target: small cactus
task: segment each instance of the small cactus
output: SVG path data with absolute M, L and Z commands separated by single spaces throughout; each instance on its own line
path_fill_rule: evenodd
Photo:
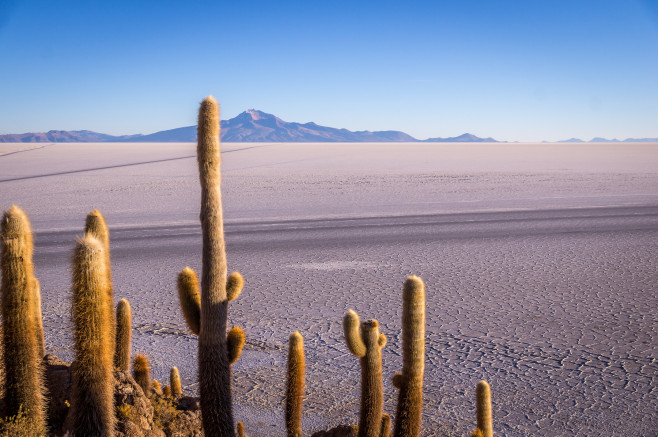
M 402 343 L 403 353 L 403 368 L 400 376 L 395 375 L 393 383 L 399 388 L 397 412 L 395 419 L 394 437 L 419 437 L 421 428 L 422 396 L 422 390 L 424 370 L 425 348 L 425 287 L 423 281 L 418 276 L 408 276 L 403 287 Z
M 162 390 L 162 394 L 163 396 L 168 398 L 172 396 L 170 386 L 166 385 L 165 385 Z
M 361 370 L 361 407 L 358 431 L 358 437 L 379 437 L 382 425 L 383 407 L 382 354 L 382 349 L 387 341 L 386 336 L 379 333 L 379 323 L 375 320 L 369 320 L 361 323 L 358 314 L 350 309 L 343 318 L 343 325 L 346 342 L 351 353 L 360 358 Z
M 44 385 L 41 360 L 43 356 L 39 343 L 42 338 L 37 331 L 35 294 L 34 288 L 37 283 L 33 275 L 32 255 L 33 251 L 33 239 L 30 223 L 24 211 L 15 205 L 3 214 L 0 243 L 2 278 L 1 282 L 4 356 L 4 371 L 5 415 L 16 416 L 22 410 L 37 429 L 45 431 L 45 412 Z
M 389 437 L 390 435 L 391 417 L 387 414 L 383 414 L 382 417 L 381 429 L 380 433 L 380 437 Z
M 305 366 L 303 338 L 299 332 L 295 331 L 290 335 L 287 370 L 286 404 L 285 415 L 286 428 L 288 437 L 302 437 L 302 403 L 304 391 L 304 380 Z
M 155 380 L 153 380 L 152 385 L 152 391 L 156 394 L 162 396 L 163 394 L 162 386 L 161 385 L 159 381 Z
M 487 381 L 481 380 L 476 387 L 476 401 L 477 429 L 481 430 L 483 437 L 493 437 L 492 414 L 491 392 L 490 387 Z
M 177 367 L 172 367 L 170 373 L 170 381 L 171 391 L 173 396 L 178 396 L 182 394 L 182 389 L 180 377 Z
M 227 349 L 229 361 L 231 365 L 235 363 L 239 358 L 241 356 L 242 350 L 246 340 L 246 337 L 244 332 L 241 328 L 236 326 L 231 328 L 227 335 Z
M 109 314 L 113 312 L 107 289 L 109 287 L 105 251 L 103 244 L 88 233 L 77 244 L 73 260 L 73 318 L 75 329 L 75 359 L 72 372 L 73 383 L 71 404 L 72 430 L 74 436 L 92 435 L 113 436 L 115 422 L 113 393 L 114 385 L 112 370 L 113 354 L 109 347 L 111 338 Z
M 32 303 L 34 306 L 33 312 L 36 332 L 37 346 L 40 358 L 46 356 L 43 324 L 42 318 L 41 299 L 41 294 L 40 285 L 39 281 L 35 278 L 33 278 L 33 285 L 32 289 L 33 293 L 33 298 Z
M 150 397 L 153 389 L 153 385 L 151 376 L 151 372 L 149 364 L 147 357 L 139 353 L 135 358 L 133 364 L 133 378 L 142 389 L 146 397 Z
M 125 299 L 121 299 L 117 305 L 116 312 L 116 320 L 117 324 L 116 335 L 116 346 L 114 358 L 114 366 L 122 371 L 130 371 L 131 345 L 131 324 L 132 316 L 131 307 L 129 301 Z
M 237 433 L 238 437 L 249 437 L 245 434 L 244 427 L 244 426 L 242 422 L 238 422 L 237 425 Z

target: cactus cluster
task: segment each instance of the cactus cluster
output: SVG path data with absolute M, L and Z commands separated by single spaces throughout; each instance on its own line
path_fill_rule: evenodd
M 231 382 L 231 365 L 240 358 L 246 339 L 244 331 L 239 327 L 228 329 L 228 303 L 240 296 L 245 281 L 237 271 L 228 276 L 222 216 L 219 128 L 219 109 L 216 101 L 209 96 L 202 102 L 199 112 L 197 153 L 201 188 L 202 266 L 201 282 L 193 270 L 187 266 L 178 276 L 178 294 L 183 315 L 191 331 L 198 336 L 198 367 L 202 421 L 205 435 L 225 437 L 245 436 L 244 425 L 233 421 Z M 84 236 L 78 240 L 73 254 L 72 283 L 72 314 L 74 329 L 75 362 L 72 366 L 71 406 L 66 429 L 73 436 L 111 436 L 115 434 L 114 381 L 113 371 L 128 372 L 131 366 L 132 311 L 128 301 L 122 298 L 114 310 L 109 231 L 102 213 L 95 209 L 86 218 Z M 45 394 L 42 365 L 45 349 L 41 309 L 40 284 L 34 276 L 32 231 L 27 216 L 20 208 L 13 206 L 3 214 L 0 238 L 2 277 L 1 285 L 3 368 L 5 379 L 5 416 L 25 413 L 39 434 L 46 434 Z M 399 391 L 393 433 L 394 437 L 419 437 L 421 429 L 425 351 L 425 285 L 418 276 L 409 276 L 404 283 L 402 294 L 402 371 L 393 377 L 393 384 Z M 348 310 L 343 319 L 344 335 L 348 350 L 361 360 L 361 395 L 358 437 L 390 437 L 392 418 L 383 411 L 384 402 L 382 352 L 387 340 L 375 319 L 361 322 L 356 311 Z M 285 409 L 285 421 L 288 437 L 302 437 L 302 405 L 305 387 L 304 339 L 299 332 L 293 332 L 289 339 Z M 156 395 L 176 399 L 182 395 L 180 375 L 176 367 L 171 368 L 169 386 L 164 386 L 153 380 L 147 357 L 139 353 L 132 362 L 132 376 L 146 396 Z M 477 384 L 477 428 L 472 434 L 493 437 L 490 386 L 485 380 Z M 354 435 L 355 427 L 343 426 L 322 435 Z

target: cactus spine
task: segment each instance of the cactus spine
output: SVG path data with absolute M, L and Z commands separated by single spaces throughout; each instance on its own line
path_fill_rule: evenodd
M 5 398 L 5 415 L 16 416 L 22 408 L 37 429 L 45 430 L 45 410 L 44 390 L 39 339 L 34 303 L 36 281 L 33 276 L 32 256 L 33 252 L 32 230 L 27 216 L 22 209 L 13 206 L 3 214 L 1 235 L 2 305 L 4 354 Z
M 375 320 L 370 320 L 360 323 L 358 314 L 350 309 L 344 317 L 343 325 L 346 342 L 351 353 L 360 358 L 361 370 L 361 406 L 358 437 L 379 437 L 382 425 L 383 409 L 382 353 L 382 349 L 385 345 L 387 340 L 385 335 L 379 333 L 379 323 Z
M 107 260 L 103 244 L 94 237 L 88 234 L 77 242 L 73 260 L 73 320 L 75 328 L 75 360 L 73 368 L 72 417 L 73 435 L 78 436 L 96 435 L 113 436 L 115 419 L 114 410 L 112 365 L 114 356 L 110 348 L 111 337 L 109 316 L 112 312 L 112 305 L 109 299 L 108 287 Z
M 170 373 L 170 380 L 171 392 L 174 397 L 182 394 L 182 389 L 181 382 L 179 374 L 177 367 L 172 367 Z
M 117 324 L 116 337 L 116 348 L 114 358 L 114 366 L 122 371 L 130 371 L 131 343 L 131 322 L 132 318 L 131 307 L 129 301 L 125 299 L 121 299 L 118 304 L 116 310 L 116 320 Z
M 162 396 L 163 394 L 162 386 L 158 380 L 153 380 L 152 385 L 152 391 L 156 394 Z
M 146 397 L 150 397 L 152 393 L 153 387 L 150 368 L 149 363 L 147 357 L 139 353 L 135 358 L 133 364 L 133 377 L 135 381 L 142 389 Z
M 162 390 L 162 392 L 163 396 L 168 398 L 172 396 L 170 387 L 167 385 L 165 385 Z
M 40 357 L 44 357 L 46 355 L 43 325 L 42 317 L 41 302 L 41 296 L 40 285 L 39 281 L 35 278 L 33 278 L 33 285 L 32 289 L 33 293 L 33 298 L 32 303 L 34 307 L 33 312 L 35 327 L 36 331 L 37 347 L 38 353 Z
M 287 370 L 286 404 L 285 417 L 287 432 L 287 437 L 302 437 L 302 404 L 304 389 L 305 359 L 304 355 L 303 336 L 296 331 L 290 335 Z
M 491 392 L 490 387 L 487 381 L 483 380 L 476 385 L 476 402 L 477 428 L 481 431 L 484 437 L 493 437 L 492 415 Z
M 109 303 L 108 312 L 110 339 L 109 347 L 113 356 L 115 352 L 116 332 L 116 323 L 114 315 L 114 305 L 110 251 L 110 234 L 104 217 L 97 209 L 87 214 L 85 228 L 85 233 L 93 236 L 99 240 L 103 246 L 107 269 L 106 273 L 107 277 L 107 291 Z
M 420 436 L 422 404 L 422 389 L 424 370 L 425 348 L 425 287 L 423 281 L 418 276 L 408 276 L 405 281 L 403 288 L 402 341 L 403 351 L 403 367 L 400 377 L 394 377 L 400 390 L 398 399 L 397 412 L 395 419 L 394 437 L 415 437 Z
M 204 434 L 220 437 L 234 437 L 231 386 L 231 365 L 240 355 L 244 341 L 244 332 L 238 328 L 233 328 L 227 337 L 228 302 L 238 297 L 242 289 L 244 279 L 237 273 L 227 278 L 227 272 L 221 195 L 219 106 L 214 98 L 206 97 L 200 105 L 197 132 L 197 153 L 201 190 L 202 263 L 201 292 L 198 299 L 198 282 L 193 271 L 188 266 L 179 276 L 178 287 L 181 306 L 188 325 L 199 337 L 199 365 L 200 399 Z

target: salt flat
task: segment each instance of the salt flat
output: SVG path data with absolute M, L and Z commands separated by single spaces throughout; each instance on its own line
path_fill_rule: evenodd
M 377 318 L 390 341 L 383 351 L 387 413 L 394 414 L 397 391 L 390 385 L 390 376 L 401 367 L 400 342 L 401 285 L 406 274 L 419 274 L 427 285 L 427 352 L 423 435 L 465 435 L 475 424 L 474 389 L 478 379 L 488 379 L 493 390 L 494 428 L 498 435 L 653 435 L 658 427 L 656 380 L 658 376 L 657 318 L 658 266 L 658 144 L 224 144 L 223 185 L 229 269 L 242 271 L 248 285 L 229 311 L 230 322 L 244 327 L 248 338 L 242 358 L 234 365 L 236 419 L 243 421 L 250 436 L 283 436 L 283 400 L 287 336 L 296 329 L 304 335 L 308 365 L 305 432 L 340 423 L 357 423 L 359 360 L 349 354 L 342 338 L 341 316 L 351 307 L 364 319 Z M 196 391 L 196 337 L 188 332 L 177 304 L 175 275 L 187 265 L 200 269 L 199 190 L 193 144 L 52 144 L 27 149 L 25 145 L 0 144 L 0 208 L 18 204 L 30 214 L 36 234 L 35 265 L 42 287 L 47 350 L 71 361 L 70 258 L 75 238 L 82 233 L 86 213 L 98 207 L 110 224 L 115 297 L 129 299 L 133 307 L 134 349 L 151 356 L 156 378 L 166 380 L 170 366 L 179 366 L 188 392 Z

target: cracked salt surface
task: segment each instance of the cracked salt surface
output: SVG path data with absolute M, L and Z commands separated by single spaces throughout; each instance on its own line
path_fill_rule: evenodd
M 358 360 L 348 353 L 342 335 L 342 315 L 351 307 L 364 319 L 377 318 L 389 341 L 383 352 L 386 412 L 394 414 L 397 394 L 389 379 L 401 366 L 400 334 L 401 286 L 406 274 L 420 274 L 427 286 L 427 351 L 424 396 L 423 436 L 466 435 L 475 425 L 474 388 L 478 380 L 485 377 L 492 385 L 494 426 L 497 435 L 657 435 L 658 320 L 658 144 L 587 145 L 267 144 L 251 149 L 229 144 L 225 148 L 223 185 L 229 270 L 241 270 L 247 283 L 241 297 L 229 306 L 229 324 L 244 326 L 248 338 L 243 355 L 233 367 L 235 414 L 252 437 L 285 435 L 282 410 L 288 335 L 296 329 L 304 335 L 307 367 L 304 433 L 340 423 L 358 423 L 360 370 Z M 47 350 L 70 362 L 72 355 L 70 311 L 70 258 L 76 236 L 81 234 L 87 212 L 99 207 L 110 225 L 115 299 L 128 298 L 133 308 L 133 352 L 142 351 L 152 358 L 155 378 L 166 382 L 171 365 L 179 367 L 187 393 L 197 392 L 196 370 L 197 338 L 188 331 L 179 309 L 175 285 L 177 273 L 187 265 L 200 270 L 199 189 L 193 144 L 55 144 L 0 157 L 0 181 L 0 204 L 4 210 L 15 202 L 28 212 L 36 232 L 35 265 L 41 283 Z

